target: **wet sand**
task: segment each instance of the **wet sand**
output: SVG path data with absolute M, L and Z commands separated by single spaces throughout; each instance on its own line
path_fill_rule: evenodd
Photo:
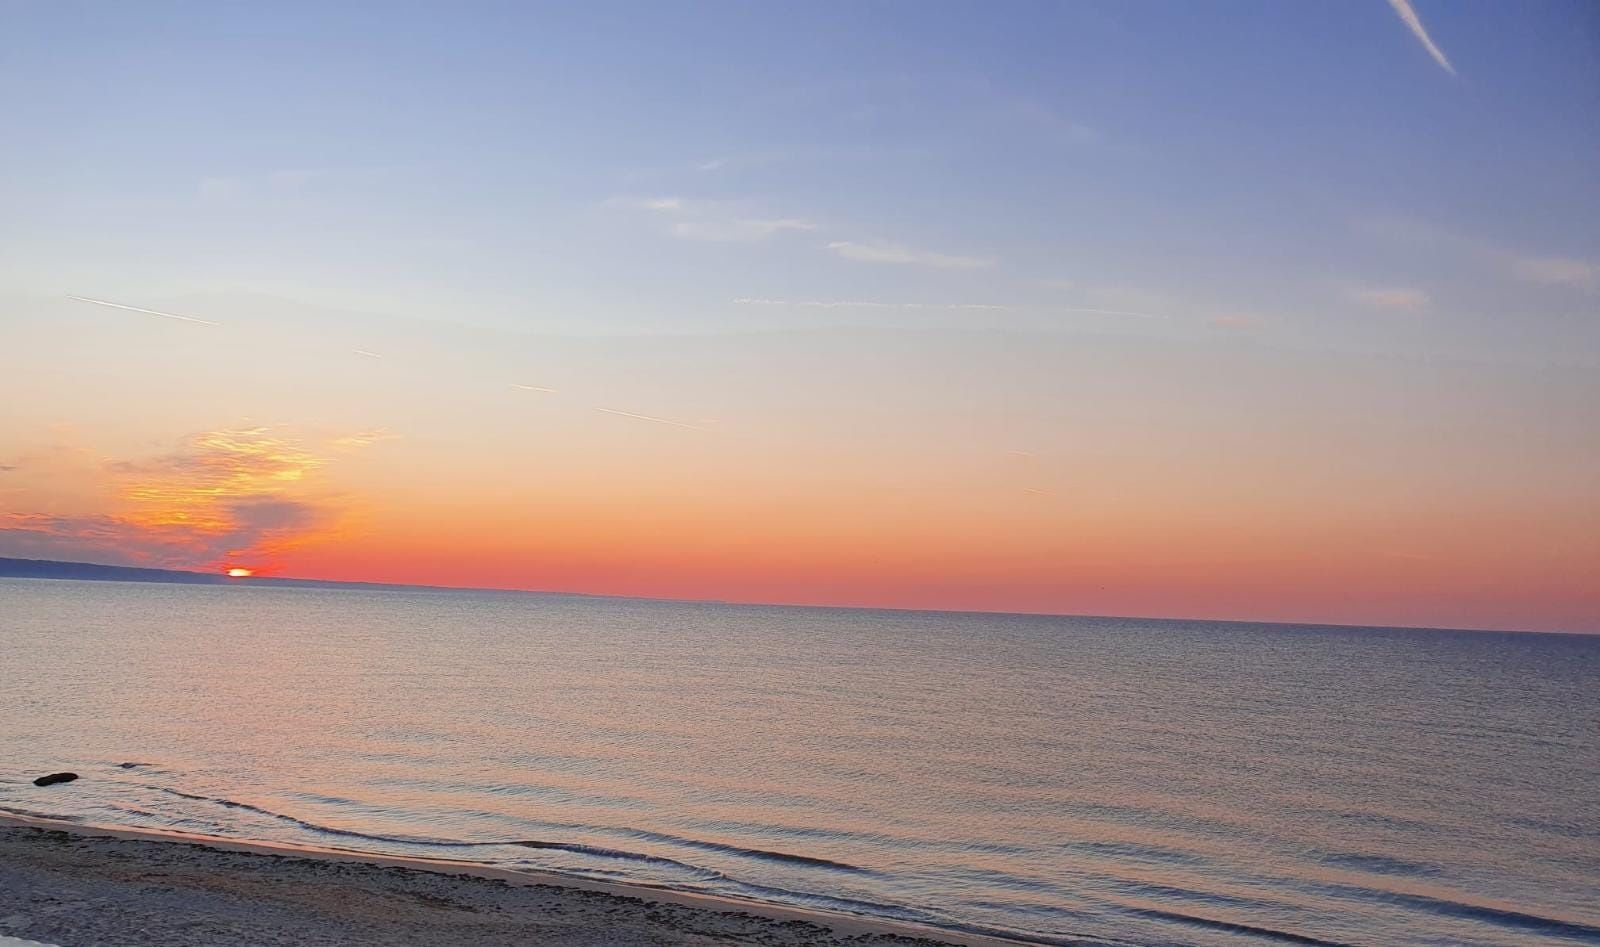
M 106 828 L 19 815 L 0 815 L 0 935 L 69 946 L 112 943 L 131 947 L 201 945 L 547 945 L 565 947 L 612 945 L 847 945 L 999 947 L 1014 941 L 931 931 L 917 927 L 710 896 L 471 865 Z

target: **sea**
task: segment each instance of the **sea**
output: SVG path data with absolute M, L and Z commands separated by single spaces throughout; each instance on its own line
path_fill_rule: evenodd
M 1600 945 L 1600 636 L 753 606 L 498 592 L 333 589 L 0 579 L 0 809 L 94 823 L 532 869 L 863 915 L 1051 945 Z M 77 782 L 39 789 L 33 777 L 62 769 L 81 774 Z

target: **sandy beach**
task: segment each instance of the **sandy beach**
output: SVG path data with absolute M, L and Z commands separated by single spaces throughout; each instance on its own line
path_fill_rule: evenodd
M 1002 945 L 1012 941 L 925 931 L 917 928 L 736 900 L 474 866 L 94 827 L 19 815 L 0 816 L 0 935 L 73 947 L 90 944 L 147 945 L 495 945 L 699 945 L 703 944 L 802 945 Z

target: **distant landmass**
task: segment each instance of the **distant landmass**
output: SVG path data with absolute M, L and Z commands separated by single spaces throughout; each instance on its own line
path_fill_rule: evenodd
M 382 590 L 424 589 L 450 591 L 466 590 L 446 587 L 256 576 L 234 577 L 222 573 L 109 565 L 92 563 L 0 557 L 0 578 L 23 578 L 217 585 L 239 585 Z M 572 594 L 568 593 L 536 593 L 541 594 Z

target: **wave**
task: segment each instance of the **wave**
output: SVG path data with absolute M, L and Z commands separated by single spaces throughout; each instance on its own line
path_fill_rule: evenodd
M 1203 865 L 1208 859 L 1200 853 L 1184 851 L 1156 845 L 1132 842 L 1102 841 L 1070 841 L 1059 844 L 1060 848 L 1093 857 L 1121 861 L 1133 860 L 1176 865 Z
M 292 824 L 316 833 L 339 837 L 363 839 L 376 842 L 434 847 L 470 848 L 483 845 L 512 844 L 508 842 L 477 842 L 396 835 L 383 835 L 327 826 L 251 804 L 226 798 L 205 796 L 159 786 L 146 786 L 145 788 L 169 794 L 184 799 L 211 803 L 232 809 L 244 810 Z
M 825 895 L 760 884 L 739 883 L 742 893 L 765 895 L 767 900 L 808 905 L 843 912 L 917 924 L 943 931 L 994 938 L 999 938 L 1048 947 L 1108 947 L 1128 942 L 1069 932 L 1042 933 L 966 923 L 907 906 L 860 899 Z
M 1440 875 L 1444 871 L 1439 866 L 1380 854 L 1329 851 L 1315 855 L 1322 864 L 1379 874 L 1423 877 Z
M 977 934 L 995 934 L 1045 944 L 1082 944 L 1087 936 L 1062 932 L 1023 932 L 972 926 L 918 908 L 743 881 L 715 868 L 644 851 L 557 839 L 519 838 L 471 840 L 368 832 L 326 825 L 236 799 L 209 796 L 146 783 L 143 788 L 187 800 L 255 814 L 325 837 L 358 840 L 380 846 L 422 847 L 461 852 L 499 847 L 572 853 L 589 858 L 659 866 L 677 874 L 682 883 L 705 883 L 760 899 L 803 904 L 924 924 L 941 929 Z M 1320 895 L 1391 904 L 1506 929 L 1600 945 L 1600 925 L 1431 896 L 1344 884 L 1318 884 L 1313 887 Z M 871 876 L 882 874 L 873 869 L 821 857 L 744 846 L 633 827 L 543 823 L 550 830 L 611 836 L 812 869 Z M 1339 942 L 1270 927 L 1156 907 L 1119 905 L 1112 909 L 1136 917 L 1314 947 L 1349 947 Z M 1438 872 L 1437 866 L 1371 853 L 1326 851 L 1318 853 L 1320 862 L 1381 874 L 1424 875 Z M 1113 859 L 1131 858 L 1181 864 L 1205 858 L 1169 848 L 1128 843 L 1078 842 L 1062 846 Z M 1253 899 L 1144 882 L 1130 887 L 1138 893 L 1164 901 L 1206 901 L 1226 912 L 1230 907 L 1248 912 L 1270 906 Z M 1010 889 L 1026 888 L 1060 892 L 1058 886 L 999 872 L 990 880 Z M 82 816 L 57 816 L 0 806 L 1 811 L 82 822 Z M 619 874 L 596 866 L 557 871 L 611 875 Z M 156 814 L 129 809 L 132 814 L 153 818 Z
M 1575 940 L 1585 943 L 1600 944 L 1600 926 L 1495 907 L 1410 893 L 1355 888 L 1354 892 L 1366 898 L 1390 902 L 1445 916 L 1491 924 L 1496 926 Z
M 585 856 L 667 866 L 690 873 L 697 880 L 719 883 L 744 896 L 781 903 L 798 903 L 842 912 L 920 924 L 938 930 L 1005 938 L 1046 947 L 1095 947 L 1122 943 L 1084 935 L 1053 935 L 963 923 L 913 907 L 740 881 L 717 870 L 658 855 L 580 843 L 530 839 L 490 840 L 463 840 L 371 833 L 325 825 L 244 801 L 195 793 L 145 783 L 141 787 L 182 799 L 251 813 L 277 820 L 316 834 L 388 845 L 420 846 L 443 849 L 478 849 L 506 846 L 538 850 L 562 851 Z M 855 873 L 877 874 L 870 869 L 818 857 L 746 847 L 635 828 L 571 825 L 575 828 L 733 854 L 749 858 Z M 81 816 L 49 814 L 0 805 L 0 811 L 48 819 L 82 822 Z M 114 805 L 119 811 L 148 818 L 164 818 L 155 813 L 123 805 Z M 627 878 L 623 873 L 588 867 L 575 873 Z M 671 890 L 671 885 L 634 881 L 639 887 Z
M 328 826 L 249 803 L 223 797 L 214 797 L 148 784 L 147 788 L 181 798 L 259 814 L 317 833 L 336 837 L 360 839 L 387 845 L 411 845 L 437 848 L 476 849 L 505 846 L 539 850 L 561 851 L 592 857 L 666 866 L 692 874 L 696 880 L 723 883 L 739 894 L 782 903 L 801 903 L 838 911 L 921 924 L 935 929 L 986 936 L 996 936 L 1049 947 L 1080 947 L 1118 943 L 1081 934 L 1045 934 L 967 924 L 907 906 L 740 881 L 714 869 L 658 855 L 580 843 L 533 839 L 487 840 L 460 840 L 371 833 Z M 753 848 L 635 828 L 573 825 L 569 827 L 737 855 L 741 857 L 860 874 L 878 874 L 871 869 L 819 857 Z M 603 869 L 586 869 L 584 873 L 619 875 Z M 648 882 L 642 887 L 662 887 Z
M 782 862 L 860 874 L 877 874 L 873 870 L 843 862 L 811 856 L 738 846 L 726 843 L 691 838 L 647 830 L 633 829 L 617 829 L 612 831 L 640 839 L 687 846 L 704 850 L 721 852 L 759 860 Z
M 85 821 L 82 816 L 74 815 L 60 815 L 35 811 L 23 808 L 0 805 L 0 811 L 24 817 L 78 823 Z
M 1123 910 L 1136 916 L 1185 924 L 1224 932 L 1251 935 L 1258 937 L 1311 947 L 1354 947 L 1342 942 L 1332 941 L 1292 932 L 1194 915 L 1151 908 L 1129 908 Z
M 727 876 L 717 871 L 666 857 L 624 850 L 613 849 L 583 844 L 536 840 L 521 840 L 504 843 L 484 842 L 463 844 L 478 846 L 504 844 L 533 849 L 562 851 L 602 858 L 608 858 L 671 866 L 686 870 L 707 880 L 727 880 Z
M 228 808 L 248 811 L 292 824 L 313 832 L 341 837 L 358 838 L 382 843 L 451 848 L 476 848 L 502 846 L 569 851 L 574 853 L 679 866 L 694 873 L 717 878 L 725 877 L 721 872 L 662 856 L 577 843 L 535 839 L 467 840 L 444 839 L 399 835 L 385 835 L 331 827 L 248 803 L 222 797 L 212 797 L 159 786 L 145 786 L 151 789 L 189 800 L 207 802 Z M 861 874 L 873 874 L 872 870 L 842 862 L 811 856 L 738 846 L 727 843 L 685 837 L 642 829 L 570 826 L 570 828 L 617 834 L 638 839 L 726 853 L 759 860 L 780 862 Z

